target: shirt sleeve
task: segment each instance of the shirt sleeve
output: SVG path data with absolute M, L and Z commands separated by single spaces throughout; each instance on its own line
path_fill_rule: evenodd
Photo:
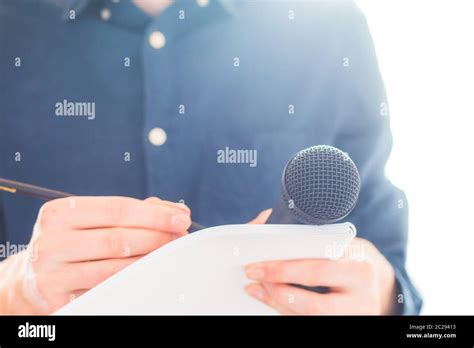
M 373 44 L 366 20 L 354 3 L 344 3 L 341 7 L 337 36 L 340 45 L 335 58 L 339 60 L 333 76 L 333 92 L 329 98 L 335 119 L 335 145 L 348 153 L 358 167 L 361 177 L 361 189 L 357 206 L 346 220 L 354 223 L 360 237 L 371 241 L 390 262 L 395 272 L 398 289 L 397 301 L 398 305 L 398 314 L 410 315 L 419 314 L 422 302 L 421 298 L 411 281 L 405 268 L 408 237 L 408 202 L 404 192 L 391 183 L 385 175 L 385 167 L 392 148 L 392 140 L 388 103 Z

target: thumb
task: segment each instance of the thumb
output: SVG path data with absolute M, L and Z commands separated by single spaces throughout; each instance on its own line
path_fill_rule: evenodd
M 257 217 L 247 223 L 251 224 L 264 224 L 268 219 L 272 212 L 272 209 L 266 209 L 258 214 Z

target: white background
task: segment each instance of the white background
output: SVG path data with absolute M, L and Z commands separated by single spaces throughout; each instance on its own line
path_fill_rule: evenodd
M 423 314 L 474 314 L 474 172 L 473 168 L 474 130 L 474 0 L 452 0 L 448 1 L 424 0 L 358 0 L 358 4 L 365 14 L 375 43 L 379 63 L 389 98 L 392 130 L 394 135 L 394 147 L 387 171 L 389 178 L 407 193 L 410 206 L 410 232 L 408 269 L 424 298 Z

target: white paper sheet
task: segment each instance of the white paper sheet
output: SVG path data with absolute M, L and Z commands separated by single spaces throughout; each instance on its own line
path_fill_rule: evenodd
M 320 226 L 290 225 L 225 225 L 202 230 L 176 240 L 151 253 L 108 279 L 55 313 L 61 315 L 102 315 L 211 314 L 277 314 L 274 310 L 247 295 L 243 288 L 251 281 L 244 275 L 244 266 L 257 261 L 311 258 L 339 258 L 343 251 L 355 235 L 355 227 L 348 223 Z

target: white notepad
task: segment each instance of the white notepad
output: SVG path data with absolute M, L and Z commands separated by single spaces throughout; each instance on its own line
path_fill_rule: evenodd
M 111 277 L 55 313 L 59 315 L 127 315 L 228 314 L 277 314 L 274 310 L 252 298 L 245 292 L 244 287 L 251 282 L 245 275 L 243 266 L 254 262 L 272 260 L 315 258 L 328 258 L 337 259 L 356 234 L 354 226 L 348 223 L 319 226 L 297 225 L 226 225 L 214 227 L 199 231 L 178 239 L 154 251 Z

